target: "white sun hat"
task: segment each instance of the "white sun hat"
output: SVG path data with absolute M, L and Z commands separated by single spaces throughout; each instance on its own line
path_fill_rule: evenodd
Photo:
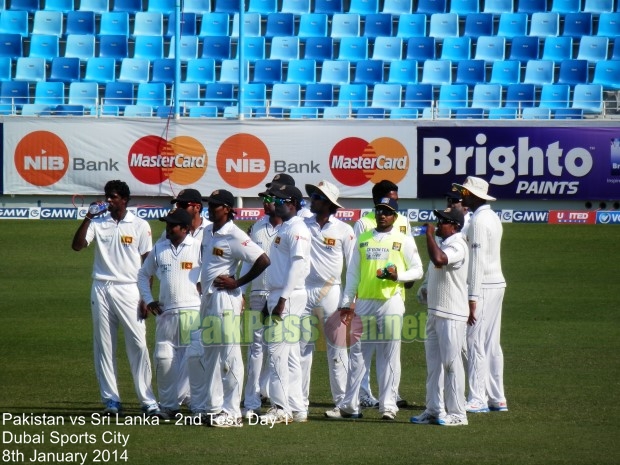
M 490 201 L 494 201 L 497 199 L 487 194 L 488 192 L 489 184 L 483 179 L 476 177 L 470 176 L 466 178 L 464 185 L 454 183 L 453 186 L 460 190 L 464 189 L 468 191 L 473 195 L 481 199 Z
M 339 208 L 345 208 L 338 203 L 339 189 L 333 184 L 325 180 L 321 180 L 317 185 L 307 184 L 305 185 L 306 193 L 310 196 L 316 191 L 317 191 L 329 200 L 334 205 Z

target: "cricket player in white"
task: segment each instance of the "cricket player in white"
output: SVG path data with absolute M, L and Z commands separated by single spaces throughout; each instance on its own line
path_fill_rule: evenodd
M 326 344 L 330 386 L 334 404 L 337 409 L 344 397 L 347 379 L 348 361 L 348 352 L 346 346 L 346 326 L 340 320 L 337 310 L 341 295 L 341 276 L 344 264 L 349 265 L 355 244 L 355 237 L 352 227 L 334 216 L 338 208 L 343 208 L 338 202 L 339 190 L 334 184 L 324 180 L 315 185 L 306 184 L 305 188 L 310 198 L 310 209 L 314 216 L 304 219 L 311 234 L 310 272 L 306 280 L 308 299 L 302 318 L 302 337 L 300 345 L 302 374 L 302 389 L 305 406 L 308 410 L 311 372 L 316 333 L 315 328 L 322 328 Z
M 207 374 L 207 383 L 215 390 L 216 384 L 210 382 L 210 378 L 221 378 L 223 390 L 223 401 L 219 402 L 220 394 L 212 391 L 206 407 L 211 414 L 210 426 L 225 427 L 243 426 L 240 408 L 244 371 L 241 349 L 241 316 L 243 295 L 240 288 L 260 275 L 270 265 L 270 260 L 261 248 L 233 223 L 235 197 L 229 191 L 221 189 L 214 191 L 207 199 L 208 203 L 209 219 L 214 223 L 206 228 L 203 235 L 202 250 L 201 287 L 202 291 L 201 316 L 203 323 L 203 332 L 202 341 L 205 346 L 205 370 Z M 235 279 L 241 261 L 253 264 L 248 273 Z
M 428 318 L 426 326 L 427 337 L 425 344 L 427 371 L 426 394 L 426 410 L 421 414 L 410 418 L 411 423 L 422 424 L 436 423 L 445 426 L 461 426 L 468 425 L 465 406 L 465 372 L 461 352 L 465 339 L 469 309 L 467 302 L 467 278 L 468 246 L 463 236 L 459 232 L 464 224 L 464 216 L 462 211 L 448 206 L 444 211 L 434 210 L 437 221 L 437 231 L 433 225 L 427 225 L 426 240 L 430 261 L 428 272 Z M 442 240 L 437 241 L 435 235 Z
M 197 286 L 200 270 L 200 244 L 190 233 L 191 215 L 184 209 L 173 209 L 167 216 L 159 219 L 166 222 L 166 238 L 157 242 L 138 273 L 138 285 L 140 293 L 150 312 L 157 316 L 156 323 L 156 338 L 154 355 L 160 407 L 165 418 L 172 418 L 179 412 L 181 404 L 185 399 L 181 387 L 188 381 L 181 375 L 188 372 L 182 365 L 188 362 L 185 353 L 191 341 L 191 330 L 199 326 L 200 316 L 200 297 Z M 160 282 L 158 301 L 153 298 L 150 282 L 153 276 L 157 276 Z
M 122 410 L 121 399 L 117 383 L 117 369 L 116 350 L 119 325 L 124 328 L 125 344 L 136 393 L 146 415 L 159 415 L 160 411 L 151 386 L 152 373 L 147 345 L 145 324 L 146 308 L 141 300 L 137 284 L 138 272 L 143 261 L 152 248 L 151 226 L 126 209 L 130 198 L 130 191 L 127 183 L 117 180 L 107 182 L 104 189 L 106 200 L 109 204 L 108 211 L 96 216 L 88 213 L 76 232 L 72 244 L 73 250 L 79 251 L 96 242 L 91 293 L 91 308 L 93 320 L 93 334 L 95 369 L 106 413 L 115 414 Z
M 275 197 L 275 214 L 284 220 L 270 251 L 271 265 L 267 270 L 267 283 L 269 291 L 267 309 L 270 316 L 264 330 L 264 336 L 268 350 L 269 362 L 269 394 L 272 407 L 260 420 L 271 423 L 288 423 L 292 421 L 307 421 L 307 412 L 303 402 L 301 385 L 302 381 L 300 358 L 300 321 L 307 299 L 305 280 L 309 272 L 310 242 L 310 234 L 302 218 L 297 215 L 303 196 L 297 187 L 287 185 L 272 185 L 268 193 Z
M 504 390 L 503 375 L 504 361 L 500 341 L 502 306 L 506 285 L 501 266 L 501 240 L 503 232 L 502 224 L 497 215 L 486 202 L 497 200 L 488 194 L 488 183 L 480 178 L 469 176 L 463 184 L 453 184 L 463 195 L 463 205 L 473 212 L 467 233 L 470 256 L 468 278 L 468 295 L 470 311 L 467 336 L 468 357 L 467 366 L 469 389 L 467 403 L 467 411 L 473 413 L 484 413 L 490 411 L 508 411 Z
M 349 353 L 349 371 L 345 397 L 338 410 L 329 410 L 324 413 L 329 418 L 362 418 L 360 402 L 360 385 L 364 376 L 366 359 L 372 354 L 370 347 L 375 346 L 377 379 L 379 386 L 379 409 L 384 420 L 394 420 L 398 411 L 397 399 L 401 370 L 400 357 L 402 321 L 405 310 L 404 301 L 404 283 L 421 278 L 423 274 L 422 264 L 413 237 L 400 232 L 393 227 L 398 213 L 398 204 L 393 198 L 383 198 L 377 204 L 375 210 L 377 221 L 376 228 L 361 235 L 357 240 L 350 265 L 347 271 L 345 289 L 339 310 L 345 323 L 352 326 L 352 343 Z M 365 334 L 355 334 L 364 319 Z M 350 307 L 357 295 L 354 312 Z M 371 337 L 373 327 L 376 328 L 376 338 Z

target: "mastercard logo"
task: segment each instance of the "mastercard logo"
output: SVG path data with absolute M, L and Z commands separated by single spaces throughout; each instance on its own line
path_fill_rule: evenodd
M 56 183 L 64 176 L 67 171 L 69 164 L 69 155 L 68 150 L 62 139 L 52 132 L 44 131 L 36 131 L 28 134 L 17 144 L 14 155 L 14 162 L 17 171 L 22 178 L 29 183 L 36 186 L 48 186 Z
M 409 156 L 405 148 L 401 143 L 394 139 L 386 137 L 376 139 L 369 143 L 362 138 L 351 137 L 342 140 L 335 145 L 330 154 L 329 164 L 333 177 L 346 186 L 360 186 L 368 182 L 377 183 L 383 180 L 388 180 L 398 184 L 407 174 L 409 167 Z
M 223 180 L 230 186 L 243 189 L 253 187 L 263 182 L 269 170 L 270 162 L 270 154 L 265 144 L 258 137 L 245 133 L 240 133 L 227 138 L 222 144 L 219 149 L 216 158 L 216 164 L 218 172 Z
M 154 185 L 169 180 L 179 185 L 188 185 L 196 182 L 205 174 L 208 163 L 206 150 L 200 142 L 190 136 L 180 136 L 167 141 L 159 136 L 149 135 L 137 140 L 130 149 L 128 156 L 129 169 L 135 178 L 145 184 Z

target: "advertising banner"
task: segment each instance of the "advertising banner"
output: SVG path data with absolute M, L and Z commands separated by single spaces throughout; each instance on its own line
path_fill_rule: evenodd
M 620 128 L 562 127 L 418 127 L 418 198 L 440 198 L 454 182 L 462 183 L 467 176 L 478 176 L 490 182 L 489 194 L 501 200 L 513 199 L 526 200 L 608 200 L 620 198 Z
M 597 211 L 580 211 L 558 210 L 551 210 L 549 213 L 549 224 L 596 224 Z
M 3 172 L 4 194 L 73 195 L 100 195 L 107 180 L 120 179 L 128 183 L 134 196 L 171 196 L 189 185 L 207 194 L 218 188 L 226 188 L 238 196 L 256 196 L 277 173 L 291 174 L 305 195 L 304 185 L 326 179 L 337 185 L 343 198 L 369 198 L 373 184 L 385 178 L 399 184 L 401 197 L 417 198 L 415 130 L 405 122 L 349 124 L 345 121 L 318 121 L 311 124 L 289 120 L 261 122 L 166 120 L 131 121 L 114 118 L 93 120 L 88 118 L 42 119 L 20 118 L 18 122 L 11 119 L 5 122 Z

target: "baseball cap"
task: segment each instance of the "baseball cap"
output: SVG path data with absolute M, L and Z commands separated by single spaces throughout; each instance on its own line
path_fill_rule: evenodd
M 158 218 L 159 220 L 171 224 L 177 224 L 187 226 L 191 225 L 192 221 L 192 216 L 184 209 L 180 208 L 176 208 L 171 210 L 165 217 Z
M 184 189 L 179 192 L 176 198 L 172 199 L 171 202 L 173 204 L 177 202 L 185 202 L 198 203 L 202 203 L 202 197 L 199 191 L 195 189 Z
M 268 190 L 268 193 L 278 198 L 283 199 L 293 199 L 299 201 L 303 200 L 303 195 L 300 190 L 296 187 L 292 185 L 277 185 Z
M 385 207 L 393 211 L 398 212 L 398 202 L 394 199 L 386 197 L 384 197 L 379 200 L 379 202 L 375 204 L 375 208 L 380 207 Z
M 497 199 L 487 194 L 489 186 L 488 182 L 480 178 L 472 176 L 466 178 L 464 185 L 454 183 L 453 186 L 461 191 L 465 190 L 469 191 L 472 195 L 481 199 L 490 201 L 494 201 Z
M 233 194 L 227 190 L 219 189 L 212 192 L 210 196 L 204 198 L 204 200 L 209 203 L 216 204 L 225 205 L 231 208 L 234 207 L 235 202 L 235 198 Z
M 287 174 L 283 173 L 280 173 L 275 175 L 271 182 L 266 184 L 267 189 L 268 188 L 272 187 L 272 184 L 286 185 L 295 186 L 295 181 L 293 177 Z
M 445 195 L 446 199 L 452 202 L 462 202 L 462 196 L 459 190 L 455 187 L 453 187 L 450 191 L 446 192 Z
M 339 208 L 344 208 L 337 202 L 339 195 L 339 189 L 333 184 L 327 181 L 323 180 L 316 185 L 308 184 L 305 185 L 305 189 L 308 195 L 310 196 L 317 191 L 325 197 L 334 205 Z
M 448 221 L 455 223 L 462 228 L 464 224 L 464 216 L 461 210 L 449 207 L 443 210 L 434 210 L 434 213 L 437 218 L 441 218 Z

